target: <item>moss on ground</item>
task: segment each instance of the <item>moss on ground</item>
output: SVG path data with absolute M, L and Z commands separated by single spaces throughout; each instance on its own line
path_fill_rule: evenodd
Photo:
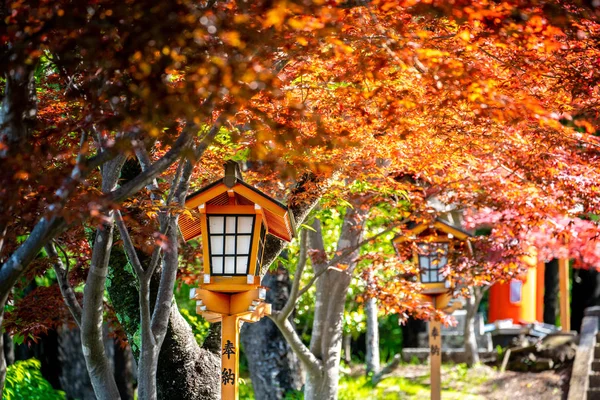
M 343 374 L 340 380 L 339 400 L 392 400 L 405 399 L 426 400 L 430 399 L 429 384 L 429 370 L 423 366 L 417 366 L 420 373 L 416 374 L 412 373 L 410 377 L 406 377 L 395 375 L 390 376 L 382 380 L 376 387 L 372 386 L 369 379 L 363 375 L 355 376 Z M 445 400 L 484 400 L 484 396 L 478 394 L 480 386 L 491 379 L 488 367 L 478 367 L 470 369 L 463 365 L 443 365 L 443 380 L 442 395 Z M 250 379 L 245 379 L 240 386 L 240 400 L 254 400 Z M 304 398 L 300 393 L 290 393 L 288 400 Z

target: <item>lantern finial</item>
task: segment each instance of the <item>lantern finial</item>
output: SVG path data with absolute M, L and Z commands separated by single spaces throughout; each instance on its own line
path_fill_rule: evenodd
M 238 179 L 242 181 L 242 176 L 240 167 L 237 162 L 232 160 L 228 160 L 224 165 L 225 171 L 225 175 L 223 179 L 223 182 L 227 187 L 232 188 L 236 184 Z

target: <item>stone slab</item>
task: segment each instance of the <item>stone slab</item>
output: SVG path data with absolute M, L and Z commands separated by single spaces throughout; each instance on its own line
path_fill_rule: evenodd
M 585 316 L 582 322 L 579 344 L 577 348 L 573 365 L 569 391 L 567 400 L 583 400 L 587 398 L 589 386 L 590 374 L 594 357 L 596 342 L 596 335 L 598 331 L 599 318 L 595 316 Z

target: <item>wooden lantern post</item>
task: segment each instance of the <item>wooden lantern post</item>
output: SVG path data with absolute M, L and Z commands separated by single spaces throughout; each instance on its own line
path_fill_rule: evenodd
M 239 378 L 239 317 L 236 315 L 223 315 L 222 320 L 222 337 L 221 341 L 222 357 L 222 380 L 221 395 L 223 399 L 238 399 L 239 387 L 237 376 Z
M 558 260 L 559 280 L 559 291 L 561 331 L 565 332 L 570 332 L 570 317 L 569 294 L 569 258 L 561 258 Z
M 433 224 L 422 224 L 410 230 L 409 234 L 396 237 L 393 241 L 396 250 L 401 242 L 411 241 L 415 243 L 418 250 L 413 252 L 413 260 L 419 267 L 417 278 L 423 287 L 422 302 L 432 304 L 434 308 L 450 312 L 460 307 L 460 302 L 450 306 L 452 298 L 450 294 L 452 282 L 445 277 L 442 270 L 448 264 L 448 257 L 453 243 L 459 241 L 466 241 L 472 235 L 437 219 Z M 431 400 L 441 400 L 441 363 L 442 357 L 441 322 L 436 320 L 430 320 L 429 328 L 430 371 L 431 393 Z
M 222 354 L 221 379 L 221 399 L 237 400 L 239 391 L 239 332 L 241 322 L 254 322 L 271 313 L 271 305 L 264 302 L 267 289 L 260 286 L 264 248 L 267 234 L 288 242 L 294 237 L 294 224 L 292 212 L 284 205 L 242 181 L 238 163 L 228 162 L 225 166 L 225 177 L 188 196 L 185 203 L 189 213 L 182 214 L 179 220 L 179 226 L 185 241 L 202 236 L 204 273 L 199 288 L 191 290 L 189 297 L 196 300 L 196 311 L 211 323 L 222 322 L 221 350 Z
M 442 350 L 441 331 L 441 322 L 436 320 L 431 320 L 429 323 L 429 335 L 430 357 L 430 376 L 431 400 L 441 400 L 441 354 Z

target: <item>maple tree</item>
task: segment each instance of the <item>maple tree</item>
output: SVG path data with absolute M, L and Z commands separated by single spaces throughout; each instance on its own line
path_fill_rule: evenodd
M 3 5 L 3 21 L 9 29 L 2 33 L 4 46 L 2 50 L 4 83 L 2 131 L 3 170 L 16 172 L 3 174 L 2 205 L 2 305 L 24 269 L 44 246 L 50 246 L 53 238 L 67 230 L 67 243 L 77 243 L 73 236 L 84 232 L 66 228 L 92 217 L 92 226 L 100 225 L 90 257 L 91 263 L 81 307 L 76 299 L 69 304 L 76 319 L 81 316 L 82 335 L 92 379 L 99 397 L 116 397 L 101 343 L 102 297 L 112 238 L 113 214 L 112 207 L 152 182 L 154 178 L 183 156 L 188 164 L 199 157 L 216 134 L 223 120 L 212 114 L 226 116 L 247 93 L 232 96 L 228 88 L 243 73 L 253 79 L 240 51 L 235 63 L 228 66 L 222 61 L 235 49 L 213 34 L 216 26 L 204 14 L 216 19 L 212 12 L 191 2 L 158 6 L 140 2 L 135 5 L 113 2 L 78 3 L 44 2 L 37 4 L 16 1 Z M 116 186 L 125 157 L 136 152 L 144 170 L 125 185 Z M 170 244 L 176 242 L 176 214 L 170 214 Z M 177 252 L 165 252 L 172 258 L 169 279 L 173 279 L 177 264 Z M 154 164 L 144 153 L 146 146 L 158 148 Z M 190 146 L 198 130 L 202 133 L 194 153 Z M 167 326 L 161 326 L 155 348 L 159 348 Z M 179 71 L 184 60 L 191 73 L 185 76 Z M 271 75 L 266 72 L 260 82 L 270 86 Z M 35 83 L 42 87 L 42 96 L 35 98 Z M 186 194 L 186 172 L 179 192 Z M 216 124 L 205 132 L 200 125 Z M 145 388 L 151 391 L 154 383 L 149 381 Z M 254 62 L 257 71 L 266 68 Z M 152 367 L 142 375 L 152 376 Z M 151 27 L 162 33 L 153 36 Z M 249 85 L 241 85 L 237 89 L 246 90 Z M 18 239 L 24 235 L 26 239 L 22 245 Z M 102 167 L 102 175 L 95 169 Z M 226 30 L 225 23 L 218 27 Z
M 580 112 L 581 99 L 573 98 L 584 81 L 580 72 L 572 76 L 573 48 L 585 46 L 591 61 L 596 62 L 597 52 L 592 42 L 578 43 L 593 32 L 594 20 L 585 20 L 586 9 L 578 9 L 557 21 L 552 11 L 546 17 L 542 8 L 500 4 L 497 8 L 470 10 L 467 23 L 459 24 L 461 18 L 429 20 L 412 25 L 412 16 L 407 14 L 399 27 L 400 13 L 395 10 L 386 14 L 376 2 L 370 9 L 352 9 L 344 15 L 345 31 L 321 46 L 321 54 L 306 56 L 293 66 L 300 70 L 290 74 L 289 90 L 311 110 L 347 134 L 348 143 L 359 142 L 357 159 L 345 149 L 338 149 L 343 165 L 336 171 L 348 181 L 364 179 L 383 193 L 406 192 L 425 195 L 411 197 L 416 216 L 423 215 L 428 203 L 424 200 L 434 194 L 445 202 L 463 208 L 489 206 L 499 210 L 510 210 L 520 216 L 497 230 L 492 240 L 481 239 L 477 247 L 478 259 L 463 259 L 449 274 L 458 276 L 467 287 L 475 283 L 488 284 L 520 274 L 520 265 L 515 262 L 528 250 L 519 240 L 533 232 L 548 217 L 583 206 L 588 213 L 597 208 L 597 142 L 593 120 L 567 122 Z M 374 291 L 393 308 L 419 310 L 414 298 L 408 297 L 399 304 L 398 295 L 417 291 L 400 282 L 394 287 L 388 280 Z M 334 396 L 335 371 L 328 380 L 321 375 L 306 383 L 332 391 L 315 394 L 308 389 L 309 397 Z M 321 350 L 299 348 L 297 339 L 289 338 L 312 371 L 318 369 Z M 414 176 L 423 181 L 421 185 L 390 182 L 383 168 Z M 586 105 L 596 102 L 593 78 L 585 99 Z M 332 350 L 331 358 L 322 362 L 335 370 L 337 355 Z M 556 86 L 557 79 L 571 82 L 563 86 Z M 575 25 L 586 26 L 586 32 L 574 29 Z M 336 39 L 343 43 L 338 47 L 332 45 Z M 335 349 L 339 342 L 324 347 Z M 583 18 L 574 24 L 570 18 Z M 401 271 L 391 274 L 396 280 Z M 595 72 L 585 70 L 592 78 Z M 327 326 L 334 329 L 336 321 Z
M 523 253 L 523 246 L 506 246 L 544 224 L 548 216 L 567 215 L 578 206 L 586 213 L 598 213 L 597 67 L 598 17 L 595 7 L 575 2 L 457 2 L 375 1 L 289 2 L 181 1 L 167 2 L 106 0 L 89 2 L 9 1 L 2 8 L 3 99 L 0 117 L 0 188 L 0 304 L 5 305 L 11 290 L 43 248 L 52 258 L 67 305 L 82 328 L 82 340 L 89 351 L 87 364 L 99 398 L 115 398 L 115 389 L 100 342 L 103 301 L 106 273 L 123 274 L 117 267 L 132 263 L 141 288 L 108 288 L 113 306 L 132 294 L 135 310 L 115 306 L 115 313 L 128 313 L 143 326 L 141 367 L 147 380 L 140 382 L 142 397 L 153 398 L 171 389 L 167 381 L 176 382 L 185 396 L 216 397 L 215 357 L 197 347 L 170 298 L 178 264 L 177 214 L 189 182 L 199 187 L 217 175 L 224 158 L 242 158 L 254 162 L 246 179 L 289 201 L 300 223 L 323 194 L 322 208 L 349 202 L 347 228 L 337 250 L 342 255 L 328 257 L 315 236 L 310 245 L 318 297 L 335 285 L 336 294 L 322 307 L 335 314 L 322 329 L 338 326 L 360 236 L 348 226 L 361 225 L 374 204 L 385 201 L 401 211 L 389 227 L 428 218 L 431 198 L 463 208 L 489 207 L 496 212 L 510 210 L 520 216 L 503 225 L 494 236 L 498 260 L 477 260 L 477 274 L 470 273 L 476 261 L 466 260 L 454 270 L 467 284 L 489 282 L 512 273 L 497 266 Z M 275 318 L 310 371 L 306 398 L 335 398 L 340 334 L 315 332 L 315 344 L 308 352 L 285 322 L 296 298 Z M 393 277 L 401 264 L 371 253 L 395 284 L 376 291 L 386 307 L 426 314 L 430 311 L 415 302 L 419 287 Z M 197 361 L 200 367 L 157 373 L 162 342 Z M 115 213 L 126 257 L 110 263 Z M 142 168 L 126 181 L 118 180 L 128 157 L 137 159 Z M 70 261 L 59 262 L 53 240 L 77 258 L 69 275 Z M 86 280 L 82 305 L 70 287 Z M 272 261 L 283 245 L 271 241 L 268 258 Z M 131 340 L 138 328 L 122 323 Z M 88 229 L 97 228 L 93 241 Z M 407 294 L 399 304 L 398 293 Z

